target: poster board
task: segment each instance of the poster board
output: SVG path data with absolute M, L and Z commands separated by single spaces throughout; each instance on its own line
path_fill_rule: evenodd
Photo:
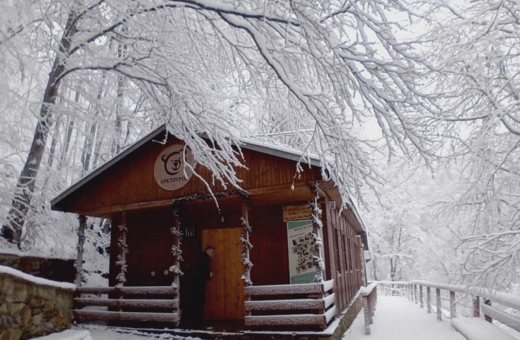
M 287 227 L 289 262 L 290 284 L 310 283 L 313 282 L 316 272 L 316 268 L 313 261 L 314 249 L 314 241 L 311 236 L 313 229 L 313 225 L 312 220 L 301 220 L 297 221 L 291 221 L 287 222 Z

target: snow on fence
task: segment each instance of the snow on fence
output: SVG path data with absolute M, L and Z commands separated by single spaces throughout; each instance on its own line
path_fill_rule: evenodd
M 373 322 L 373 318 L 376 304 L 377 300 L 377 288 L 378 282 L 372 282 L 366 287 L 362 287 L 360 291 L 363 299 L 363 303 L 365 323 L 365 334 L 369 335 L 371 333 L 370 326 Z
M 427 308 L 427 313 L 432 313 L 431 293 L 432 287 L 436 292 L 436 301 L 435 306 L 438 320 L 442 320 L 443 310 L 443 306 L 442 301 L 449 301 L 449 317 L 452 321 L 453 326 L 467 338 L 471 340 L 484 339 L 489 339 L 491 334 L 494 334 L 492 338 L 497 339 L 517 339 L 501 331 L 496 327 L 490 327 L 494 320 L 516 331 L 520 331 L 520 318 L 505 311 L 508 307 L 514 310 L 520 310 L 520 296 L 501 292 L 481 289 L 477 289 L 459 285 L 453 285 L 433 283 L 424 281 L 411 281 L 406 286 L 406 295 L 408 299 L 417 303 L 423 308 L 425 304 Z M 442 299 L 442 291 L 449 295 L 449 299 Z M 471 306 L 468 308 L 469 303 L 463 304 L 462 301 L 471 299 Z M 426 303 L 424 302 L 424 298 L 423 287 L 426 287 Z M 482 298 L 484 304 L 479 303 Z
M 286 285 L 250 286 L 245 288 L 245 294 L 250 299 L 245 301 L 245 309 L 246 311 L 245 322 L 246 327 L 255 327 L 259 326 L 278 327 L 311 326 L 315 328 L 324 329 L 336 314 L 336 306 L 333 305 L 335 296 L 333 291 L 333 279 L 322 283 Z
M 179 299 L 177 286 L 172 286 L 120 287 L 116 286 L 114 287 L 83 287 L 77 288 L 77 294 L 108 294 L 108 298 L 86 298 L 76 297 L 74 300 L 74 317 L 84 320 L 99 320 L 107 322 L 125 322 L 132 321 L 175 324 L 176 326 L 180 320 L 179 305 Z M 101 307 L 108 307 L 108 310 L 92 310 L 91 308 L 84 310 L 79 308 L 94 306 Z M 127 296 L 133 297 L 128 300 Z
M 400 296 L 404 296 L 405 294 L 405 287 L 408 283 L 409 282 L 393 281 L 386 281 L 382 280 L 384 281 L 376 281 L 378 285 L 382 291 L 383 295 Z

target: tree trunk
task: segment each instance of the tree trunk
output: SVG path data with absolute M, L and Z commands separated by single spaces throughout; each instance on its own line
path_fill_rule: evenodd
M 40 110 L 39 118 L 27 159 L 19 177 L 11 207 L 7 215 L 8 224 L 3 226 L 2 235 L 9 241 L 17 244 L 20 249 L 21 237 L 26 216 L 29 210 L 32 197 L 35 189 L 36 181 L 40 166 L 45 150 L 47 138 L 52 121 L 53 110 L 56 103 L 59 88 L 61 83 L 60 78 L 65 68 L 65 61 L 69 57 L 71 42 L 71 38 L 76 32 L 75 12 L 72 9 L 69 14 L 63 35 L 60 42 L 59 51 L 56 56 L 51 70 Z

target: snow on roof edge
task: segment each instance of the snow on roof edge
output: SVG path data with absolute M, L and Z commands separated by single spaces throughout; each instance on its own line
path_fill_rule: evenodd
M 35 284 L 54 287 L 63 289 L 68 290 L 76 290 L 76 286 L 74 284 L 66 282 L 60 282 L 34 276 L 13 268 L 1 265 L 0 266 L 0 274 L 6 274 Z

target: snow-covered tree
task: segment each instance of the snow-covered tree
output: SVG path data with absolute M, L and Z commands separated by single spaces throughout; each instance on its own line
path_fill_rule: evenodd
M 518 265 L 520 245 L 520 233 L 518 229 L 520 186 L 518 163 L 520 155 L 520 117 L 519 113 L 520 69 L 519 47 L 520 33 L 518 22 L 520 18 L 520 8 L 516 1 L 505 0 L 501 1 L 459 1 L 449 4 L 449 8 L 440 13 L 429 37 L 433 42 L 431 48 L 436 65 L 443 71 L 441 81 L 444 91 L 451 94 L 441 102 L 445 113 L 437 118 L 445 128 L 443 135 L 454 141 L 452 150 L 445 150 L 454 160 L 449 166 L 449 172 L 458 174 L 461 183 L 460 190 L 450 202 L 446 202 L 444 213 L 449 215 L 450 227 L 460 239 L 459 254 L 465 258 L 462 269 L 462 274 L 468 284 L 497 288 L 506 288 L 518 278 Z
M 98 94 L 107 73 L 117 78 L 116 98 L 121 97 L 121 89 L 136 92 L 133 96 L 126 94 L 127 100 L 115 100 L 117 105 L 148 112 L 152 122 L 167 122 L 171 132 L 189 143 L 198 161 L 211 169 L 217 179 L 234 186 L 240 185 L 232 166 L 240 166 L 240 158 L 231 147 L 247 123 L 248 114 L 277 106 L 287 117 L 286 122 L 312 121 L 313 131 L 311 142 L 343 194 L 357 194 L 363 184 L 373 185 L 379 176 L 367 160 L 367 148 L 373 147 L 370 143 L 357 137 L 357 130 L 368 120 L 376 120 L 391 153 L 398 149 L 407 155 L 419 153 L 427 160 L 433 156 L 435 136 L 426 137 L 420 118 L 426 113 L 436 111 L 435 96 L 427 93 L 430 69 L 409 41 L 404 42 L 397 39 L 403 20 L 420 20 L 422 13 L 414 13 L 406 1 L 383 2 L 371 0 L 362 2 L 305 0 L 285 1 L 263 0 L 254 1 L 158 0 L 48 0 L 21 4 L 9 2 L 9 19 L 1 20 L 0 54 L 18 54 L 22 49 L 43 57 L 43 68 L 50 73 L 43 86 L 30 91 L 35 100 L 29 104 L 37 118 L 35 133 L 17 184 L 4 234 L 18 244 L 34 194 L 42 162 L 49 143 L 48 137 L 65 105 L 61 100 L 70 89 L 83 89 L 79 102 L 88 103 L 82 114 L 95 117 Z M 204 131 L 220 148 L 216 149 L 197 136 Z M 92 131 L 87 126 L 85 136 L 91 139 Z M 86 140 L 85 149 L 90 151 L 90 141 Z M 116 120 L 116 134 L 121 131 Z

